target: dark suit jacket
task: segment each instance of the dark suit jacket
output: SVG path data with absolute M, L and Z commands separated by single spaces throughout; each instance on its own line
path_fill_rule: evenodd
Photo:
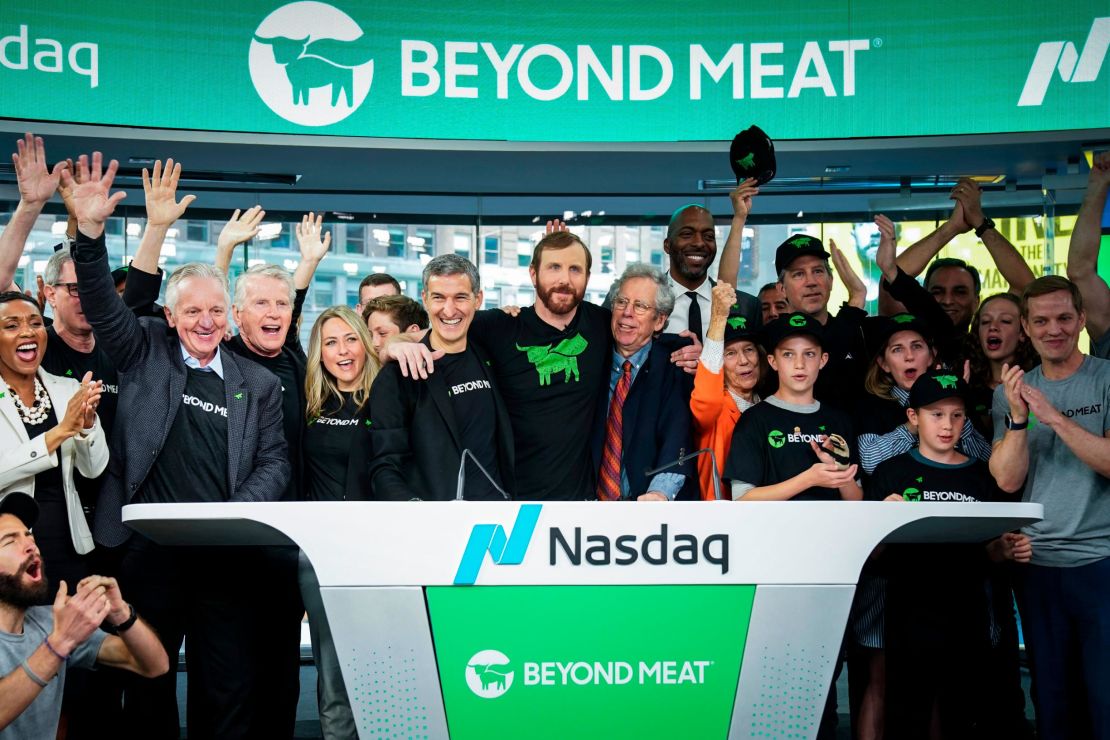
M 281 353 L 292 366 L 301 400 L 299 421 L 291 427 L 296 432 L 285 436 L 296 479 L 292 481 L 290 496 L 284 496 L 281 500 L 303 500 L 305 463 L 303 449 L 303 434 L 306 423 L 305 414 L 305 385 L 307 358 L 299 337 L 297 324 L 302 312 L 308 289 L 296 290 L 290 325 Z M 160 268 L 156 275 L 131 266 L 123 297 L 126 305 L 138 316 L 164 318 L 162 307 L 156 304 L 163 278 L 163 272 Z M 237 333 L 230 339 L 222 343 L 222 347 L 253 362 L 257 356 L 244 342 Z
M 690 415 L 685 373 L 670 362 L 671 347 L 655 340 L 644 364 L 637 374 L 623 406 L 622 463 L 629 482 L 629 498 L 633 500 L 647 492 L 652 477 L 644 472 L 677 459 L 681 450 L 694 451 L 690 439 Z M 610 397 L 607 392 L 600 395 L 592 437 L 592 463 L 595 470 L 600 470 L 605 440 Z M 694 465 L 689 462 L 665 472 L 686 474 L 686 483 L 676 498 L 683 499 L 697 497 L 698 481 Z
M 373 498 L 377 500 L 452 500 L 456 494 L 458 472 L 463 448 L 443 373 L 432 373 L 426 381 L 414 380 L 402 376 L 396 363 L 389 363 L 380 372 L 372 387 L 370 401 L 371 418 L 370 435 L 372 454 L 370 473 Z M 470 347 L 477 355 L 492 389 L 496 410 L 496 438 L 502 487 L 511 495 L 515 495 L 514 452 L 511 422 L 486 358 L 473 342 Z M 467 477 L 482 474 L 468 461 Z
M 150 471 L 168 435 L 180 405 L 187 375 L 178 337 L 162 320 L 136 318 L 116 293 L 110 273 L 103 237 L 93 240 L 79 233 L 73 254 L 83 309 L 99 341 L 127 381 L 121 387 L 108 471 L 98 502 L 93 530 L 95 540 L 105 546 L 118 546 L 127 540 L 131 531 L 121 522 L 121 508 L 131 501 Z M 228 474 L 231 501 L 275 501 L 287 486 L 290 470 L 282 427 L 281 392 L 277 377 L 256 364 L 225 351 L 222 356 L 228 419 Z

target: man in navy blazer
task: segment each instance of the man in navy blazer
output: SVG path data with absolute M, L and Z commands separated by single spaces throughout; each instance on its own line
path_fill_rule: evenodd
M 188 728 L 190 737 L 247 738 L 255 712 L 266 710 L 254 690 L 256 663 L 248 647 L 254 624 L 242 581 L 252 577 L 244 566 L 242 548 L 174 548 L 161 546 L 131 532 L 121 520 L 121 507 L 127 503 L 256 502 L 278 500 L 289 481 L 290 465 L 282 429 L 282 399 L 279 379 L 261 366 L 219 348 L 226 330 L 229 299 L 223 272 L 210 264 L 191 263 L 176 270 L 167 283 L 164 321 L 135 317 L 116 292 L 104 243 L 104 225 L 123 193 L 109 194 L 117 163 L 113 160 L 102 177 L 101 155 L 94 152 L 91 170 L 86 156 L 79 158 L 80 185 L 66 172 L 79 224 L 73 255 L 83 310 L 98 339 L 127 381 L 120 393 L 108 471 L 96 512 L 93 533 L 98 545 L 120 548 L 119 580 L 133 597 L 136 610 L 155 628 L 169 655 L 176 655 L 186 634 L 189 677 Z M 153 738 L 179 736 L 174 672 L 130 686 L 125 697 L 123 735 Z
M 598 498 L 613 500 L 672 500 L 686 497 L 696 489 L 696 478 L 689 463 L 649 476 L 645 472 L 675 460 L 685 451 L 690 451 L 690 419 L 683 371 L 670 362 L 671 349 L 653 340 L 665 325 L 674 305 L 674 295 L 663 274 L 649 265 L 635 264 L 628 267 L 611 289 L 613 352 L 608 394 L 602 394 L 592 438 L 593 461 L 598 472 Z M 619 443 L 615 431 L 620 428 Z

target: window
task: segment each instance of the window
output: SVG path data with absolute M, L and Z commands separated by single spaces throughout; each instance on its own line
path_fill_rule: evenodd
M 404 228 L 395 228 L 389 228 L 389 237 L 388 257 L 404 258 L 406 251 L 406 236 Z
M 517 246 L 518 264 L 519 267 L 528 267 L 531 263 L 533 248 L 531 241 L 525 238 L 518 238 Z
M 366 225 L 347 224 L 346 229 L 346 237 L 344 247 L 344 253 L 349 254 L 364 254 L 366 242 Z
M 495 235 L 486 235 L 483 240 L 483 255 L 482 260 L 483 264 L 499 264 L 499 238 Z
M 204 221 L 188 220 L 186 223 L 186 240 L 192 242 L 200 242 L 204 243 L 208 242 L 209 236 L 209 221 Z

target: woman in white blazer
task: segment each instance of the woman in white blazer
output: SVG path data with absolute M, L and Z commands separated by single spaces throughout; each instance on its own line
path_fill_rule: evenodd
M 89 572 L 85 556 L 95 547 L 74 482 L 74 469 L 89 478 L 98 476 L 107 465 L 109 450 L 96 413 L 102 383 L 91 380 L 91 372 L 81 382 L 47 373 L 39 367 L 48 344 L 44 323 L 37 303 L 19 292 L 0 292 L 0 496 L 16 490 L 32 495 L 40 506 L 40 517 L 33 532 L 53 586 L 64 579 L 71 590 Z

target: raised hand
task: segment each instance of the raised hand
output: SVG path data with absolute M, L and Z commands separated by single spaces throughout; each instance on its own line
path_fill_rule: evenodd
M 110 611 L 110 604 L 105 587 L 97 583 L 87 583 L 88 578 L 78 586 L 74 597 L 68 597 L 65 581 L 60 581 L 58 591 L 53 605 L 54 625 L 49 638 L 52 648 L 67 658 L 76 647 L 85 642 L 101 624 Z
M 102 152 L 93 152 L 91 161 L 86 154 L 79 157 L 75 175 L 65 168 L 61 169 L 61 177 L 66 186 L 71 188 L 74 209 L 80 231 L 91 238 L 97 238 L 103 233 L 104 224 L 120 201 L 127 197 L 124 191 L 109 193 L 118 168 L 118 160 L 112 159 L 105 170 L 103 166 Z
M 188 206 L 196 199 L 196 195 L 185 195 L 180 202 L 176 202 L 176 192 L 181 173 L 181 165 L 170 158 L 166 162 L 164 171 L 160 160 L 155 162 L 151 176 L 146 168 L 141 171 L 146 202 L 147 224 L 152 227 L 167 227 L 182 217 Z
M 1024 372 L 1019 365 L 1003 364 L 1000 381 L 1004 388 L 1004 392 L 1009 405 L 1011 418 L 1016 422 L 1020 423 L 1028 420 L 1029 408 L 1021 393 Z
M 877 265 L 882 272 L 884 278 L 889 282 L 893 282 L 897 277 L 895 226 L 889 218 L 882 214 L 877 214 L 874 220 L 880 234 L 880 240 L 875 259 Z
M 1105 188 L 1110 187 L 1110 151 L 1100 153 L 1094 158 L 1091 169 L 1089 174 L 1088 187 L 1096 187 Z
M 302 259 L 318 263 L 324 258 L 328 251 L 331 243 L 331 231 L 326 232 L 322 231 L 323 217 L 322 213 L 318 216 L 311 212 L 303 217 L 301 223 L 296 225 L 295 233 L 297 238 Z
M 72 188 L 73 184 L 79 184 L 83 181 L 77 175 L 74 163 L 70 157 L 65 160 L 65 168 L 69 170 L 75 177 L 68 184 L 61 178 L 59 172 L 59 181 L 57 189 L 57 193 L 62 200 L 70 217 L 75 219 L 72 197 Z
M 962 207 L 962 217 L 969 230 L 973 225 L 981 224 L 985 218 L 982 210 L 981 201 L 982 191 L 980 186 L 973 180 L 969 178 L 961 178 L 950 194 L 950 198 L 957 201 Z
M 96 419 L 96 413 L 101 397 L 103 390 L 103 381 L 93 381 L 91 371 L 88 371 L 82 379 L 82 389 L 85 399 L 83 418 L 84 422 L 83 429 L 90 429 L 95 425 Z
M 733 206 L 734 216 L 746 219 L 750 212 L 752 205 L 753 198 L 759 191 L 756 179 L 750 178 L 738 184 L 736 188 L 729 193 L 729 196 Z
M 1038 421 L 1052 428 L 1066 418 L 1052 404 L 1040 390 L 1021 382 L 1019 389 L 1019 393 L 1029 410 L 1030 414 L 1034 415 Z
M 266 212 L 257 204 L 241 213 L 239 209 L 235 210 L 232 216 L 222 229 L 218 238 L 217 249 L 231 250 L 236 246 L 250 240 L 257 234 Z
M 730 310 L 732 306 L 736 301 L 736 292 L 734 286 L 722 281 L 717 283 L 712 289 L 712 293 L 710 313 L 710 322 L 727 319 Z
M 545 227 L 545 236 L 555 232 L 565 231 L 569 230 L 566 224 L 557 218 L 552 220 L 547 221 Z
M 43 139 L 27 133 L 23 139 L 17 141 L 17 152 L 12 154 L 12 158 L 21 200 L 29 204 L 45 204 L 58 189 L 62 171 L 68 167 L 65 161 L 60 161 L 55 164 L 52 170 L 48 170 Z
M 867 290 L 866 286 L 851 266 L 844 254 L 838 247 L 834 240 L 830 239 L 829 244 L 832 261 L 837 274 L 845 286 L 848 292 L 848 304 L 860 308 L 865 307 Z

